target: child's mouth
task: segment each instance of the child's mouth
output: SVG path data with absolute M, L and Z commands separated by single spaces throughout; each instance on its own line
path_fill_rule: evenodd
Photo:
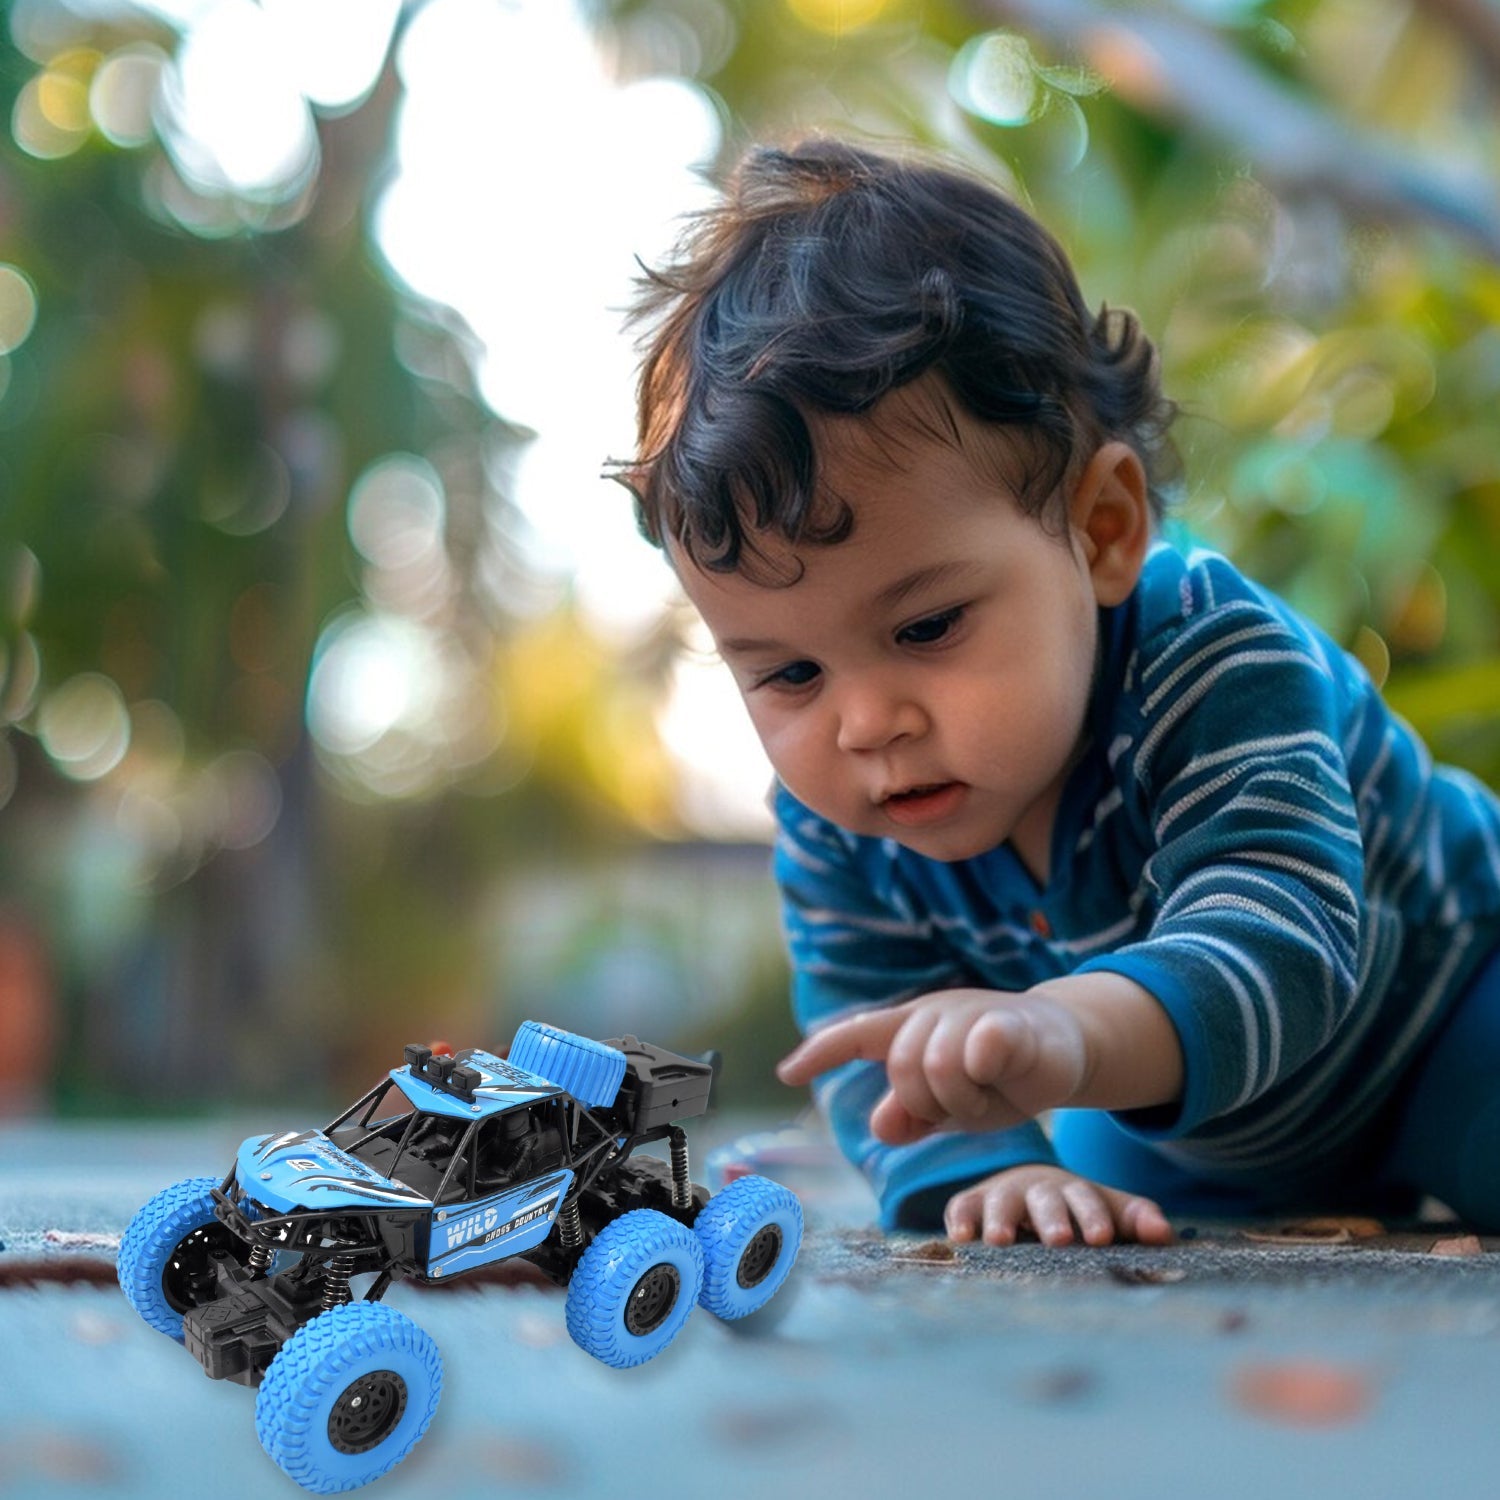
M 920 785 L 888 795 L 881 803 L 881 808 L 892 821 L 908 827 L 935 822 L 947 817 L 958 808 L 967 789 L 962 782 L 950 781 Z

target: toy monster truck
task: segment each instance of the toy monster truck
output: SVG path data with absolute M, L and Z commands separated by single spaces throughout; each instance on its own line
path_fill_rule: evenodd
M 478 1049 L 443 1057 L 409 1045 L 405 1063 L 322 1130 L 248 1138 L 226 1178 L 190 1178 L 158 1193 L 135 1215 L 121 1243 L 118 1277 L 127 1299 L 149 1325 L 185 1343 L 209 1375 L 257 1387 L 256 1430 L 269 1455 L 298 1483 L 320 1494 L 352 1489 L 389 1471 L 421 1440 L 439 1401 L 443 1365 L 431 1336 L 380 1298 L 402 1276 L 435 1285 L 505 1258 L 522 1256 L 567 1290 L 566 1323 L 573 1340 L 608 1365 L 625 1368 L 652 1358 L 673 1340 L 697 1302 L 722 1319 L 739 1319 L 763 1307 L 785 1280 L 800 1245 L 803 1212 L 793 1192 L 763 1177 L 743 1176 L 714 1195 L 690 1182 L 686 1136 L 676 1121 L 704 1113 L 714 1068 L 629 1038 L 602 1043 L 529 1021 L 519 1029 L 507 1060 Z M 635 1148 L 666 1139 L 671 1164 Z M 374 1273 L 358 1298 L 350 1280 Z

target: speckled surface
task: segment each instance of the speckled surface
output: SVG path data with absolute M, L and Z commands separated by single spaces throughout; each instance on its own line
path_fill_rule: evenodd
M 560 1293 L 533 1285 L 433 1292 L 397 1287 L 388 1299 L 431 1331 L 446 1361 L 445 1395 L 432 1429 L 411 1459 L 369 1492 L 388 1496 L 612 1498 L 646 1493 L 758 1498 L 773 1493 L 907 1497 L 915 1493 L 1258 1497 L 1491 1493 L 1500 1469 L 1500 1243 L 1434 1245 L 1455 1235 L 1440 1225 L 1372 1235 L 1371 1226 L 1189 1225 L 1194 1237 L 1165 1250 L 950 1247 L 918 1237 L 881 1238 L 854 1175 L 822 1159 L 813 1145 L 783 1173 L 804 1199 L 811 1227 L 798 1270 L 769 1315 L 733 1331 L 700 1311 L 658 1361 L 629 1372 L 602 1367 L 568 1341 Z M 141 1325 L 105 1278 L 118 1234 L 139 1202 L 176 1177 L 218 1171 L 250 1125 L 0 1127 L 0 1308 L 0 1497 L 292 1496 L 301 1492 L 269 1463 L 255 1438 L 252 1391 L 206 1379 L 183 1349 Z M 701 1153 L 737 1133 L 716 1121 L 695 1144 Z

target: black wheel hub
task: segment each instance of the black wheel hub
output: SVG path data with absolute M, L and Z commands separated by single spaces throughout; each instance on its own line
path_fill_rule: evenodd
M 625 1327 L 630 1334 L 637 1336 L 648 1334 L 660 1326 L 675 1305 L 680 1289 L 680 1277 L 676 1268 L 669 1263 L 660 1263 L 650 1268 L 638 1281 L 630 1294 L 625 1307 Z
M 758 1285 L 770 1273 L 780 1256 L 783 1243 L 782 1231 L 779 1225 L 772 1223 L 764 1226 L 753 1236 L 739 1260 L 736 1276 L 739 1287 L 748 1289 Z
M 212 1258 L 214 1252 L 227 1250 L 243 1265 L 248 1258 L 249 1248 L 224 1225 L 214 1222 L 192 1231 L 175 1247 L 162 1274 L 162 1292 L 169 1306 L 177 1313 L 185 1313 L 211 1298 L 216 1279 Z
M 390 1370 L 379 1370 L 361 1376 L 344 1390 L 332 1408 L 328 1422 L 328 1440 L 334 1448 L 345 1454 L 361 1454 L 377 1446 L 390 1434 L 402 1417 L 408 1401 L 408 1387 L 400 1375 Z

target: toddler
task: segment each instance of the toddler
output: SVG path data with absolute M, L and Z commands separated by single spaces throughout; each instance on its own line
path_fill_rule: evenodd
M 625 469 L 645 535 L 664 549 L 735 679 L 777 776 L 775 872 L 783 898 L 801 1043 L 778 1070 L 787 1084 L 810 1084 L 841 1148 L 870 1180 L 885 1228 L 944 1228 L 954 1240 L 1170 1241 L 1169 1212 L 1263 1212 L 1306 1205 L 1403 1213 L 1429 1193 L 1481 1229 L 1500 1229 L 1500 802 L 1471 776 L 1434 763 L 1350 655 L 1220 556 L 1158 539 L 1173 406 L 1160 394 L 1155 349 L 1128 311 L 1090 311 L 1055 239 L 986 179 L 939 159 L 816 140 L 747 154 L 718 205 L 693 220 L 672 262 L 649 273 L 636 314 L 646 324 L 637 459 Z

